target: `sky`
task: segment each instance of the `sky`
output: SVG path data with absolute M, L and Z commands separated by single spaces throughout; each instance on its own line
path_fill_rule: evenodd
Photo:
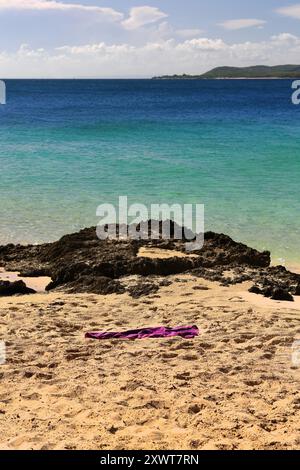
M 300 3 L 281 0 L 254 0 L 250 1 L 232 0 L 44 0 L 0 0 L 0 78 L 144 78 L 165 74 L 199 74 L 217 66 L 246 66 L 258 64 L 274 65 L 300 62 Z

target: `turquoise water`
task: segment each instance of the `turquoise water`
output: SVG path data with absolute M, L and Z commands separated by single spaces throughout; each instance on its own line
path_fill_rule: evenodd
M 288 262 L 300 263 L 299 241 L 300 237 L 300 108 L 291 104 L 291 80 L 225 81 L 76 80 L 72 81 L 40 80 L 7 81 L 7 105 L 0 107 L 0 171 L 0 243 L 17 242 L 28 243 L 54 240 L 62 235 L 97 223 L 96 207 L 103 202 L 116 203 L 119 195 L 127 195 L 130 202 L 205 203 L 205 228 L 226 233 L 237 239 L 260 249 L 271 249 L 274 260 L 284 259 Z

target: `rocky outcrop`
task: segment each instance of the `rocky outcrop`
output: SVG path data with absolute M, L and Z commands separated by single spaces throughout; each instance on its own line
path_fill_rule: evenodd
M 257 272 L 253 272 L 250 278 L 256 283 L 249 290 L 250 292 L 263 295 L 274 300 L 289 301 L 294 301 L 293 295 L 297 296 L 300 295 L 299 283 L 300 281 L 300 275 L 292 273 L 282 266 L 278 266 L 274 267 L 270 267 L 267 269 L 261 270 Z
M 21 295 L 30 294 L 36 293 L 36 291 L 27 287 L 25 283 L 21 280 L 19 281 L 12 282 L 8 281 L 0 281 L 0 297 L 3 296 L 11 296 L 19 294 Z
M 139 248 L 149 247 L 185 253 L 186 238 L 176 240 L 175 224 L 171 223 L 171 240 L 162 239 L 162 227 L 160 223 L 157 240 L 99 240 L 96 234 L 96 228 L 89 228 L 73 234 L 64 236 L 57 242 L 33 246 L 9 245 L 0 247 L 0 265 L 11 271 L 20 271 L 20 276 L 51 276 L 52 282 L 48 285 L 47 290 L 60 289 L 69 292 L 92 292 L 101 294 L 114 293 L 122 293 L 126 288 L 121 281 L 123 277 L 135 275 L 147 279 L 128 291 L 133 296 L 143 295 L 144 292 L 155 292 L 156 288 L 151 276 L 165 276 L 183 273 L 191 273 L 197 276 L 220 282 L 225 285 L 252 280 L 259 289 L 261 285 L 275 285 L 294 295 L 299 291 L 300 277 L 289 272 L 282 267 L 270 268 L 270 253 L 258 251 L 236 242 L 226 235 L 206 232 L 203 249 L 193 252 L 194 257 L 171 257 L 164 259 L 154 259 L 138 256 Z M 146 229 L 150 234 L 150 221 Z M 228 277 L 228 271 L 233 273 Z

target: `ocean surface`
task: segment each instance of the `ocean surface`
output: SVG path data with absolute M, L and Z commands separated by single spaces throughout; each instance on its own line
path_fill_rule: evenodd
M 221 231 L 256 248 L 271 250 L 275 262 L 300 263 L 300 107 L 291 103 L 291 80 L 178 81 L 122 80 L 7 80 L 7 104 L 0 107 L 0 245 L 11 242 L 32 243 L 54 240 L 65 234 L 97 223 L 96 207 L 103 202 L 116 204 L 120 195 L 128 195 L 129 202 L 154 203 L 205 203 L 205 230 Z

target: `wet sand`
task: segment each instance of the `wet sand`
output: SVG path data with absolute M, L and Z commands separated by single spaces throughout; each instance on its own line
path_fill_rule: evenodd
M 1 280 L 13 282 L 22 280 L 25 282 L 26 286 L 30 288 L 35 290 L 37 293 L 41 293 L 45 292 L 46 286 L 50 283 L 51 279 L 52 278 L 44 276 L 42 277 L 23 277 L 19 275 L 19 272 L 13 272 L 7 271 L 3 268 L 0 268 L 0 282 Z

